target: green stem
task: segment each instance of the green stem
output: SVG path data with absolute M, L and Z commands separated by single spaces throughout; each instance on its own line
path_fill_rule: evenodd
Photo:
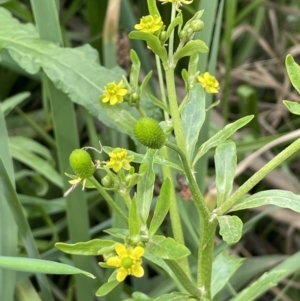
M 160 90 L 161 93 L 160 93 L 162 100 L 163 104 L 168 107 L 167 99 L 166 98 L 165 89 L 164 85 L 163 76 L 160 59 L 159 56 L 156 55 L 155 57 L 156 61 L 156 66 L 158 75 Z M 169 120 L 169 116 L 167 112 L 165 110 L 164 113 L 165 120 Z
M 136 108 L 142 117 L 147 117 L 147 115 L 145 111 L 144 111 L 140 105 L 139 103 L 136 107 Z
M 199 300 L 201 300 L 201 293 L 200 291 L 185 273 L 181 267 L 176 261 L 170 260 L 165 260 L 165 261 L 174 273 L 176 277 L 179 281 L 182 286 L 191 294 Z
M 176 151 L 179 155 L 181 159 L 183 166 L 189 185 L 193 198 L 194 201 L 199 213 L 200 217 L 207 222 L 209 221 L 210 212 L 209 211 L 204 202 L 204 199 L 200 190 L 196 182 L 194 175 L 193 175 L 189 165 L 186 157 L 182 150 L 176 145 L 168 141 L 164 143 L 166 144 L 164 145 Z
M 260 181 L 268 174 L 293 154 L 300 149 L 300 138 L 299 138 L 281 152 L 270 161 L 250 178 L 225 202 L 215 211 L 219 216 L 224 214 L 229 211 L 234 204 L 238 201 L 256 185 Z
M 170 37 L 169 38 L 169 43 L 168 52 L 169 64 L 173 58 L 174 41 L 174 29 L 171 33 Z M 171 18 L 170 23 L 174 20 L 176 13 L 176 3 L 172 3 Z
M 177 144 L 181 150 L 185 153 L 186 153 L 186 149 L 185 142 L 182 130 L 180 117 L 178 107 L 176 89 L 175 84 L 174 69 L 170 67 L 169 67 L 165 70 L 166 74 L 166 78 L 167 90 L 169 98 L 169 103 L 172 119 L 172 121 L 175 133 Z
M 202 294 L 209 298 L 210 298 L 211 277 L 212 269 L 213 257 L 214 243 L 215 231 L 217 223 L 215 220 L 210 221 L 210 213 L 204 201 L 204 199 L 190 168 L 188 162 L 187 158 L 181 149 L 176 145 L 167 141 L 164 145 L 176 151 L 179 155 L 181 159 L 183 166 L 196 207 L 200 216 L 200 243 L 198 251 L 198 257 L 197 280 L 197 286 L 201 288 Z
M 114 201 L 104 188 L 94 177 L 91 177 L 87 179 L 92 182 L 103 197 L 111 208 L 128 224 L 128 220 L 127 218 L 119 207 Z
M 200 246 L 198 250 L 198 256 L 197 279 L 197 285 L 201 291 L 204 296 L 209 300 L 211 300 L 211 280 L 213 259 L 214 243 L 215 233 L 217 224 L 217 220 L 210 221 L 206 221 L 201 218 L 200 221 Z
M 179 243 L 185 245 L 184 237 L 182 227 L 180 216 L 176 199 L 176 195 L 175 190 L 171 169 L 167 166 L 166 165 L 162 165 L 162 167 L 164 179 L 169 178 L 171 181 L 171 186 L 170 190 L 171 194 L 170 199 L 171 197 L 170 206 L 170 217 L 173 235 L 174 235 L 174 239 Z M 187 257 L 184 258 L 180 260 L 180 264 L 185 273 L 191 278 L 191 274 Z M 163 157 L 167 159 L 169 158 L 168 151 L 166 147 L 162 147 L 164 148 L 161 148 L 160 152 Z

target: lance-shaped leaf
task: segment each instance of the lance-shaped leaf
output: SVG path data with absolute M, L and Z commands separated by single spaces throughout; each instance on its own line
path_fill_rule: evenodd
M 265 273 L 257 280 L 244 290 L 231 300 L 232 301 L 252 301 L 254 300 L 268 289 L 272 287 L 277 286 L 276 285 L 282 277 L 284 275 L 288 273 L 288 271 L 284 270 L 276 270 L 269 272 Z
M 299 103 L 294 101 L 284 100 L 283 102 L 284 104 L 291 113 L 296 115 L 300 115 L 300 105 Z
M 225 141 L 239 129 L 248 123 L 252 120 L 254 116 L 253 115 L 249 115 L 238 120 L 233 123 L 227 125 L 208 140 L 200 146 L 196 155 L 193 162 L 193 167 L 201 157 L 209 150 L 217 146 Z
M 62 243 L 60 242 L 55 244 L 55 247 L 64 252 L 69 254 L 84 255 L 98 255 L 100 249 L 114 246 L 116 243 L 115 241 L 100 239 L 95 239 L 85 242 L 80 242 L 73 244 Z
M 141 165 L 138 173 L 142 176 L 141 180 L 137 183 L 137 204 L 138 210 L 142 223 L 146 224 L 149 215 L 151 203 L 153 198 L 153 193 L 155 177 L 155 173 L 153 168 L 154 158 L 157 150 L 147 149 L 147 152 Z
M 265 205 L 273 205 L 284 208 L 288 208 L 292 210 L 300 213 L 300 195 L 297 195 L 289 191 L 281 190 L 277 190 L 273 189 L 275 190 L 270 190 L 264 191 L 254 194 L 251 196 L 247 196 L 245 197 L 231 208 L 230 211 L 234 211 L 241 210 L 249 208 L 253 208 Z
M 222 203 L 228 199 L 231 193 L 232 189 L 237 160 L 235 143 L 231 141 L 227 141 L 217 146 L 215 156 L 216 181 L 217 195 L 217 206 L 219 207 Z
M 129 230 L 130 236 L 134 236 L 140 234 L 141 226 L 141 221 L 139 215 L 137 204 L 136 194 L 132 199 L 131 206 L 129 212 Z
M 219 222 L 220 230 L 219 232 L 225 242 L 229 244 L 233 244 L 239 241 L 241 237 L 243 224 L 239 217 L 235 216 L 223 215 L 225 216 L 218 216 L 217 218 Z
M 168 212 L 170 206 L 171 194 L 171 186 L 172 188 L 171 182 L 169 178 L 166 178 L 161 188 L 159 197 L 158 197 L 153 217 L 150 224 L 149 231 L 149 237 L 152 237 L 156 232 L 157 231 L 164 220 Z
M 165 294 L 158 297 L 153 300 L 156 301 L 186 301 L 190 300 L 191 296 L 191 295 L 184 293 L 176 292 L 172 292 L 174 293 Z
M 90 273 L 69 265 L 52 261 L 28 258 L 0 256 L 0 267 L 20 271 L 47 274 L 81 274 L 93 278 L 97 278 Z
M 292 84 L 296 90 L 300 93 L 300 67 L 294 60 L 291 54 L 288 54 L 285 61 L 286 66 L 288 74 Z
M 97 290 L 96 295 L 97 296 L 104 296 L 114 289 L 119 283 L 120 285 L 120 282 L 119 281 L 115 279 L 111 279 L 111 280 L 104 284 Z
M 205 96 L 203 88 L 200 84 L 195 84 L 189 92 L 189 99 L 184 108 L 181 118 L 182 129 L 183 131 L 189 160 L 192 160 L 193 155 L 194 151 L 199 135 L 202 126 L 205 119 L 206 112 L 205 111 Z
M 124 74 L 124 71 L 119 68 L 107 69 L 99 65 L 98 55 L 97 51 L 88 45 L 77 48 L 62 48 L 52 42 L 39 39 L 37 32 L 34 26 L 30 24 L 23 25 L 16 19 L 5 9 L 0 6 L 0 49 L 6 49 L 14 61 L 23 69 L 28 73 L 33 74 L 39 72 L 41 68 L 57 88 L 66 93 L 72 101 L 83 106 L 94 116 L 95 116 L 105 124 L 118 130 L 124 133 L 128 128 L 122 126 L 127 124 L 131 125 L 133 117 L 130 118 L 130 112 L 134 112 L 130 107 L 124 110 L 122 105 L 118 105 L 112 106 L 99 104 L 99 96 L 103 94 L 103 89 L 106 84 L 112 81 L 118 82 Z M 112 116 L 119 115 L 122 119 L 113 119 L 109 117 L 109 111 L 113 109 Z M 127 117 L 129 122 L 123 123 Z
M 134 31 L 129 33 L 128 37 L 132 39 L 143 40 L 145 40 L 148 46 L 155 54 L 159 56 L 164 63 L 168 62 L 167 61 L 167 52 L 165 48 L 165 47 L 162 46 L 160 40 L 154 35 L 149 33 L 136 31 Z
M 227 285 L 230 278 L 237 270 L 241 265 L 244 259 L 236 257 L 236 256 L 229 254 L 227 250 L 224 250 L 223 252 L 216 256 L 213 262 L 212 274 L 212 278 L 211 283 L 212 284 L 211 291 L 212 297 L 216 295 L 223 287 Z
M 174 53 L 174 59 L 175 65 L 178 61 L 178 60 L 186 56 L 190 56 L 197 53 L 206 53 L 210 50 L 209 49 L 205 43 L 203 41 L 199 40 L 191 40 L 183 47 L 178 51 Z
M 190 250 L 186 247 L 184 245 L 180 244 L 173 239 L 173 238 L 155 235 L 149 241 L 146 246 L 147 250 L 152 254 L 160 258 L 171 260 L 177 260 L 185 257 L 189 255 L 190 254 Z

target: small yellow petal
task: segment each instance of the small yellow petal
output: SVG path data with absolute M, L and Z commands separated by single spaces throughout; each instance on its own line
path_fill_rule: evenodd
M 138 266 L 134 268 L 133 267 L 132 275 L 134 275 L 136 277 L 142 277 L 144 275 L 144 271 L 143 267 L 139 265 L 140 266 Z
M 83 180 L 80 178 L 76 178 L 78 179 L 69 180 L 69 183 L 72 185 L 74 185 L 79 183 Z
M 139 246 L 138 246 L 134 248 L 132 252 L 132 255 L 136 257 L 140 257 L 139 258 L 143 256 L 144 252 L 145 251 L 143 247 Z
M 128 274 L 126 270 L 127 269 L 121 268 L 119 268 L 117 272 L 117 276 L 116 277 L 119 282 L 121 282 L 125 279 Z
M 127 256 L 127 247 L 126 249 L 125 245 L 119 243 L 119 244 L 116 245 L 115 250 L 117 254 L 121 257 L 123 256 Z
M 119 257 L 118 256 L 114 256 L 109 258 L 108 258 L 106 262 L 107 264 L 107 265 L 115 267 L 120 267 L 121 265 L 121 261 Z

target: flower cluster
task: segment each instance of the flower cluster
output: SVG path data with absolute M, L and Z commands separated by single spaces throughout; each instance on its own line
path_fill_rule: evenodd
M 128 155 L 127 150 L 122 148 L 115 148 L 113 151 L 108 154 L 110 158 L 110 160 L 105 164 L 110 168 L 112 168 L 114 172 L 119 172 L 123 167 L 125 170 L 129 170 L 131 166 L 130 167 L 130 163 L 134 158 L 134 156 L 132 155 Z
M 219 89 L 219 83 L 217 79 L 208 72 L 205 72 L 205 73 L 198 76 L 197 79 L 199 82 L 203 87 L 207 93 L 218 93 Z
M 100 98 L 103 103 L 105 103 L 109 102 L 111 104 L 109 105 L 114 105 L 118 103 L 122 103 L 124 99 L 124 97 L 127 93 L 128 92 L 126 88 L 123 87 L 123 80 L 121 80 L 117 85 L 115 81 L 114 81 L 107 84 L 104 88 L 104 92 L 102 96 Z
M 116 277 L 119 282 L 123 281 L 128 275 L 132 275 L 136 277 L 142 277 L 144 274 L 144 270 L 142 266 L 141 267 L 142 261 L 141 257 L 142 257 L 144 253 L 144 248 L 140 246 L 134 248 L 130 247 L 126 247 L 125 245 L 118 243 L 115 248 L 117 256 L 109 257 L 106 262 L 108 266 L 110 266 L 118 268 Z
M 157 16 L 147 15 L 149 16 L 145 16 L 140 19 L 140 23 L 135 25 L 135 29 L 148 33 L 153 34 L 162 28 L 163 24 L 161 17 Z

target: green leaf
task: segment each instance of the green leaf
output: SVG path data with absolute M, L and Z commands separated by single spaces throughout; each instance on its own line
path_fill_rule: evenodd
M 136 31 L 134 31 L 129 33 L 128 37 L 131 39 L 141 40 L 145 40 L 148 46 L 155 54 L 159 56 L 164 63 L 168 62 L 167 61 L 167 52 L 165 48 L 165 47 L 162 46 L 160 40 L 154 35 L 149 33 Z
M 153 103 L 154 104 L 160 108 L 165 111 L 169 114 L 170 114 L 170 110 L 163 102 L 158 99 L 153 95 L 151 94 L 147 94 L 147 95 Z
M 136 194 L 132 199 L 131 206 L 129 212 L 129 232 L 130 236 L 134 236 L 140 234 L 141 228 L 141 221 L 139 215 L 137 204 Z
M 55 247 L 64 252 L 69 254 L 84 255 L 98 255 L 101 248 L 111 247 L 115 245 L 116 243 L 115 241 L 99 239 L 95 239 L 85 242 L 79 242 L 74 244 L 70 244 L 64 243 L 59 242 L 55 244 Z
M 160 15 L 159 11 L 157 7 L 156 0 L 147 0 L 148 9 L 150 14 L 150 15 L 154 16 L 157 15 L 155 16 L 160 16 Z
M 30 167 L 37 172 L 42 175 L 51 182 L 59 187 L 63 187 L 62 179 L 59 173 L 52 167 L 50 163 L 33 153 L 33 150 L 24 148 L 21 143 L 21 146 L 13 137 L 10 141 L 10 145 L 12 157 Z M 31 140 L 32 145 L 37 144 L 37 143 Z M 30 140 L 25 138 L 23 138 L 23 139 Z M 31 144 L 27 146 L 30 147 Z
M 174 54 L 174 60 L 175 64 L 177 63 L 179 59 L 186 56 L 190 56 L 197 53 L 206 53 L 210 50 L 209 49 L 205 43 L 203 41 L 199 40 L 192 40 L 188 42 L 187 41 L 186 45 Z
M 162 185 L 159 197 L 158 197 L 153 217 L 150 224 L 149 231 L 149 237 L 151 238 L 157 231 L 164 220 L 169 210 L 171 197 L 171 188 L 172 186 L 170 178 L 166 178 Z
M 283 100 L 283 102 L 284 104 L 291 113 L 296 115 L 300 115 L 300 104 L 298 102 L 286 100 Z
M 145 294 L 140 292 L 134 292 L 132 295 L 133 298 L 131 298 L 123 300 L 124 301 L 153 301 L 154 299 L 149 297 Z
M 235 143 L 231 141 L 227 141 L 217 146 L 215 156 L 216 181 L 217 195 L 217 205 L 218 207 L 224 202 L 228 199 L 232 191 L 233 183 L 236 167 L 237 162 L 236 147 Z
M 154 158 L 157 150 L 147 149 L 147 152 L 141 165 L 138 173 L 142 176 L 141 180 L 137 183 L 137 197 L 138 203 L 137 201 L 138 210 L 142 223 L 146 224 L 148 218 L 153 197 L 153 193 L 155 177 L 155 173 L 153 168 Z
M 229 281 L 230 277 L 234 274 L 241 265 L 244 260 L 244 259 L 236 257 L 236 256 L 229 254 L 227 250 L 224 250 L 223 252 L 216 256 L 213 262 L 212 274 L 212 278 L 211 283 L 212 284 L 211 291 L 212 297 L 213 297 L 225 286 L 229 283 Z
M 97 278 L 90 273 L 69 265 L 64 264 L 53 261 L 49 261 L 37 259 L 27 258 L 16 257 L 0 256 L 0 267 L 19 271 L 32 272 L 36 273 L 49 274 L 65 274 L 69 275 L 74 274 L 82 274 L 88 277 L 93 278 Z
M 238 120 L 233 123 L 227 125 L 204 143 L 200 146 L 193 162 L 193 167 L 201 157 L 209 150 L 217 146 L 225 141 L 239 129 L 248 123 L 252 120 L 254 116 L 250 115 L 242 118 Z
M 183 19 L 181 11 L 180 13 L 177 14 L 177 15 L 169 25 L 167 29 L 167 39 L 169 38 L 172 32 L 178 24 L 180 29 L 183 23 Z
M 110 281 L 104 284 L 97 290 L 96 295 L 97 296 L 104 296 L 114 289 L 119 283 L 120 285 L 120 282 L 116 280 L 111 280 L 113 281 Z
M 145 250 L 145 254 L 144 252 L 143 258 L 145 258 L 149 261 L 153 263 L 157 266 L 161 268 L 166 271 L 171 278 L 176 279 L 176 277 L 172 270 L 170 268 L 163 259 L 156 257 L 155 255 L 151 253 L 146 249 Z
M 159 297 L 154 299 L 154 301 L 188 301 L 191 296 L 191 295 L 184 293 L 177 292 L 173 292 L 171 293 L 162 295 Z
M 147 75 L 144 77 L 142 82 L 140 86 L 140 92 L 142 96 L 145 91 L 147 87 L 148 83 L 152 76 L 153 72 L 152 70 L 150 71 L 149 71 Z
M 193 154 L 194 154 L 195 146 L 198 140 L 200 131 L 206 116 L 205 107 L 205 94 L 203 88 L 200 84 L 195 84 L 189 92 L 189 99 L 183 109 L 181 121 L 183 131 L 189 160 L 192 160 Z
M 148 251 L 152 254 L 160 258 L 171 260 L 177 260 L 185 257 L 189 255 L 190 254 L 190 250 L 186 247 L 183 245 L 176 242 L 173 238 L 155 235 L 148 242 L 146 246 Z
M 111 235 L 111 236 L 119 238 L 124 239 L 128 236 L 129 236 L 129 232 L 128 229 L 112 228 L 103 230 L 105 232 Z
M 124 73 L 120 68 L 108 69 L 100 66 L 98 60 L 98 53 L 88 45 L 73 49 L 60 47 L 56 44 L 49 41 L 39 39 L 35 28 L 30 24 L 23 25 L 16 19 L 14 19 L 8 11 L 0 7 L 0 28 L 2 29 L 0 35 L 0 49 L 7 49 L 13 60 L 17 63 L 27 72 L 31 74 L 37 73 L 42 68 L 46 75 L 55 85 L 59 89 L 66 93 L 70 98 L 74 102 L 84 106 L 92 115 L 96 117 L 108 126 L 123 132 L 128 126 L 124 128 L 118 119 L 109 119 L 108 112 L 114 109 L 114 115 L 119 109 L 122 123 L 126 117 L 123 111 L 123 105 L 111 106 L 101 106 L 99 103 L 99 96 L 103 94 L 103 88 L 109 82 L 114 81 L 118 82 Z M 135 111 L 127 106 L 127 115 L 130 115 L 129 111 Z M 134 118 L 131 116 L 130 121 Z
M 4 100 L 0 105 L 3 112 L 6 117 L 18 104 L 19 104 L 31 95 L 30 92 L 21 92 L 23 93 L 19 93 L 11 97 Z
M 133 90 L 137 92 L 138 88 L 138 83 L 139 79 L 140 69 L 141 64 L 138 56 L 136 52 L 132 49 L 130 51 L 130 58 L 132 63 L 131 67 L 130 76 L 130 86 L 131 86 Z
M 273 205 L 284 208 L 288 208 L 292 210 L 300 213 L 300 195 L 297 195 L 289 191 L 282 190 L 278 190 L 274 189 L 275 190 L 270 190 L 264 191 L 254 194 L 251 196 L 247 196 L 245 197 L 231 208 L 230 211 L 234 211 L 241 210 L 249 208 L 254 208 L 265 205 Z
M 294 60 L 291 54 L 288 54 L 285 61 L 286 66 L 289 77 L 292 84 L 296 90 L 300 93 L 300 67 Z
M 287 274 L 287 270 L 273 270 L 275 271 L 265 273 L 249 287 L 245 289 L 230 301 L 250 301 L 254 300 L 269 288 L 276 286 L 277 283 L 283 275 Z
M 229 244 L 233 244 L 239 241 L 241 237 L 243 224 L 241 220 L 236 216 L 232 216 L 226 215 L 224 216 L 218 216 L 217 218 L 219 222 L 220 230 L 219 232 L 225 242 Z

